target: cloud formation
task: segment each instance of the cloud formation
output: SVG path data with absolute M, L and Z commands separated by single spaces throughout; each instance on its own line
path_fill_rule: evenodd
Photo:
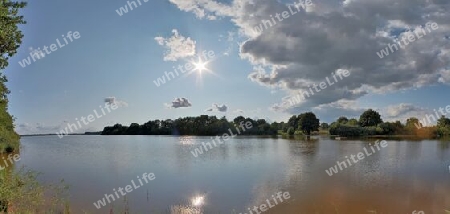
M 448 69 L 450 65 L 450 1 L 438 0 L 405 0 L 348 0 L 342 1 L 330 0 L 312 1 L 314 5 L 297 11 L 288 18 L 277 22 L 260 34 L 254 30 L 264 20 L 269 20 L 276 15 L 288 10 L 289 4 L 284 1 L 262 0 L 232 0 L 230 4 L 222 4 L 212 0 L 169 0 L 181 10 L 194 13 L 198 18 L 204 18 L 208 15 L 227 17 L 235 24 L 246 41 L 240 47 L 240 56 L 253 64 L 255 69 L 249 75 L 250 80 L 263 86 L 283 90 L 290 96 L 306 91 L 310 85 L 316 84 L 340 69 L 346 69 L 352 72 L 351 76 L 329 87 L 324 91 L 292 106 L 285 106 L 276 103 L 272 108 L 290 113 L 297 113 L 313 107 L 330 108 L 334 107 L 338 109 L 350 107 L 339 103 L 354 101 L 369 93 L 383 93 L 421 87 L 441 83 L 450 85 L 450 73 Z M 417 32 L 429 22 L 436 22 L 439 28 L 381 60 L 376 53 L 390 44 L 395 44 L 397 40 Z
M 191 107 L 192 105 L 189 101 L 188 99 L 184 98 L 175 98 L 175 100 L 170 104 L 165 104 L 167 107 L 172 108 L 184 108 Z
M 212 108 L 210 108 L 204 111 L 208 111 L 210 112 L 214 111 L 223 112 L 227 112 L 228 108 L 225 104 L 220 105 L 216 104 L 212 104 Z
M 177 5 L 180 10 L 188 12 L 191 12 L 195 14 L 197 18 L 202 19 L 217 20 L 217 17 L 228 16 L 232 14 L 233 12 L 232 10 L 233 8 L 221 3 L 215 1 L 205 0 L 168 0 L 173 4 Z
M 233 111 L 233 113 L 240 114 L 244 113 L 245 111 L 241 109 L 235 109 L 237 110 Z
M 107 103 L 111 105 L 111 104 L 115 104 L 120 107 L 128 107 L 128 103 L 127 103 L 124 101 L 119 100 L 114 97 L 108 97 L 104 99 L 104 102 Z
M 404 122 L 409 118 L 414 117 L 420 119 L 424 117 L 428 114 L 433 114 L 432 110 L 416 106 L 412 104 L 408 103 L 401 103 L 397 105 L 392 105 L 385 108 L 383 112 L 380 113 L 384 116 L 385 114 L 384 119 L 388 121 L 394 121 L 398 120 Z
M 174 29 L 172 31 L 173 34 L 171 38 L 155 37 L 155 39 L 159 45 L 164 46 L 167 51 L 164 55 L 164 61 L 177 61 L 178 59 L 195 56 L 196 51 L 196 42 L 194 41 L 190 38 L 186 38 L 183 36 L 179 34 L 178 30 Z

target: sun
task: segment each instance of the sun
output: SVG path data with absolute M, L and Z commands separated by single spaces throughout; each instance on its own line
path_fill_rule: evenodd
M 196 71 L 200 74 L 204 71 L 208 70 L 208 68 L 206 67 L 208 63 L 207 61 L 205 62 L 204 63 L 200 57 L 198 62 L 194 62 L 192 63 L 194 66 L 194 71 Z

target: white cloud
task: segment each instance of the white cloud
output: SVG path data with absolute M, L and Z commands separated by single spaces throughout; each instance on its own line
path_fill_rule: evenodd
M 119 100 L 114 97 L 108 97 L 104 99 L 104 102 L 107 103 L 111 105 L 111 104 L 115 104 L 120 107 L 128 107 L 128 103 L 127 103 L 124 101 Z
M 240 109 L 235 109 L 237 110 L 233 111 L 233 113 L 241 114 L 244 113 L 244 110 Z
M 196 41 L 194 41 L 190 38 L 185 38 L 184 36 L 180 35 L 178 31 L 176 29 L 172 30 L 173 35 L 170 38 L 156 37 L 155 38 L 159 45 L 164 46 L 167 50 L 165 54 L 164 55 L 164 60 L 167 61 L 176 61 L 181 58 L 191 57 L 195 55 L 196 53 Z
M 170 104 L 165 104 L 167 107 L 172 108 L 184 108 L 191 107 L 192 105 L 189 101 L 188 99 L 184 98 L 175 98 L 175 100 Z
M 225 104 L 220 105 L 216 104 L 212 104 L 212 108 L 210 108 L 204 111 L 208 111 L 210 112 L 214 111 L 223 112 L 227 112 L 228 108 Z
M 440 74 L 441 74 L 440 79 L 439 77 L 439 82 L 443 83 L 450 84 L 450 69 L 446 70 L 447 69 L 443 69 Z
M 406 120 L 412 117 L 417 117 L 415 118 L 421 119 L 434 111 L 420 107 L 414 105 L 409 103 L 400 103 L 400 104 L 388 106 L 381 113 L 381 114 L 386 121 L 396 121 L 398 120 L 404 123 L 406 122 Z
M 177 5 L 180 10 L 188 12 L 191 12 L 195 14 L 197 18 L 201 19 L 206 18 L 210 20 L 216 20 L 218 15 L 219 16 L 229 15 L 233 14 L 233 8 L 224 4 L 215 1 L 205 0 L 168 0 L 173 4 Z
M 353 75 L 296 105 L 286 107 L 281 104 L 274 104 L 273 109 L 291 113 L 299 113 L 304 110 L 318 107 L 350 113 L 358 113 L 360 109 L 355 109 L 350 106 L 335 105 L 337 103 L 355 101 L 369 93 L 383 93 L 417 88 L 440 83 L 450 83 L 450 74 L 448 70 L 450 63 L 450 12 L 450 1 L 438 0 L 415 0 L 413 5 L 410 0 L 349 0 L 343 1 L 327 0 L 313 1 L 314 7 L 302 10 L 258 34 L 252 29 L 261 24 L 261 20 L 269 20 L 271 16 L 288 10 L 286 1 L 260 0 L 232 0 L 230 4 L 222 4 L 212 0 L 169 0 L 183 11 L 192 12 L 199 18 L 204 18 L 208 15 L 227 17 L 238 27 L 240 33 L 246 40 L 240 47 L 240 57 L 248 60 L 257 68 L 248 77 L 262 86 L 284 90 L 288 96 L 307 90 L 309 85 L 320 82 L 337 70 L 342 69 L 350 70 Z M 396 37 L 409 34 L 397 32 L 410 28 L 413 32 L 430 22 L 436 22 L 440 27 L 405 47 L 382 59 L 377 56 L 377 52 L 385 48 L 390 43 L 394 44 Z M 268 71 L 263 76 L 261 70 Z

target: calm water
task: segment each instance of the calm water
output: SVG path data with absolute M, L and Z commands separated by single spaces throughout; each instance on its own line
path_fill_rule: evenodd
M 437 213 L 445 213 L 444 209 L 450 210 L 450 142 L 430 140 L 418 141 L 399 141 L 389 140 L 387 147 L 331 177 L 324 170 L 336 165 L 336 161 L 345 161 L 345 156 L 362 152 L 364 147 L 368 147 L 374 141 L 335 141 L 325 137 L 319 137 L 308 142 L 296 140 L 248 137 L 234 138 L 196 158 L 189 152 L 210 137 L 134 136 L 70 136 L 60 139 L 54 135 L 43 137 L 22 137 L 21 160 L 17 166 L 25 165 L 32 169 L 43 173 L 40 181 L 57 183 L 62 177 L 70 187 L 70 201 L 74 213 L 109 213 L 109 206 L 97 210 L 93 204 L 104 197 L 104 194 L 113 194 L 113 188 L 125 187 L 144 173 L 155 173 L 156 179 L 127 194 L 132 213 L 170 213 L 171 207 L 178 206 L 190 207 L 195 204 L 205 213 L 249 213 L 247 208 L 263 204 L 276 193 L 281 191 L 290 193 L 291 198 L 263 213 L 266 213 L 402 213 L 410 213 L 423 210 L 426 214 Z M 115 202 L 116 206 L 123 205 L 122 198 Z M 192 201 L 199 196 L 204 198 L 204 203 L 200 200 Z

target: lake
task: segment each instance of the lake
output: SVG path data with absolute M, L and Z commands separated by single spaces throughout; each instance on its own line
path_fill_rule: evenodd
M 202 146 L 202 142 L 211 141 L 210 137 L 176 136 L 67 136 L 60 140 L 57 136 L 36 136 L 21 138 L 22 148 L 20 152 L 21 158 L 16 167 L 24 166 L 43 173 L 39 178 L 40 182 L 57 183 L 63 178 L 70 187 L 70 204 L 74 213 L 109 213 L 110 203 L 98 210 L 94 203 L 104 198 L 106 194 L 115 194 L 118 190 L 132 184 L 132 180 L 136 184 L 130 192 L 125 192 L 131 213 L 250 213 L 249 209 L 273 202 L 264 213 L 339 213 L 343 214 L 362 213 L 411 213 L 421 211 L 428 214 L 435 213 L 445 213 L 445 209 L 450 210 L 450 141 L 428 140 L 417 141 L 405 140 L 387 140 L 388 146 L 330 176 L 325 171 L 336 165 L 336 161 L 344 162 L 346 156 L 355 155 L 372 145 L 376 140 L 333 140 L 326 136 L 317 136 L 309 141 L 264 137 L 237 137 L 213 147 L 196 157 L 190 151 Z M 290 197 L 275 205 L 274 199 L 278 192 L 288 192 Z M 144 173 L 154 173 L 154 180 L 149 179 L 147 184 L 142 178 Z M 120 198 L 113 202 L 114 206 L 122 206 L 124 199 L 119 194 Z M 142 180 L 140 184 L 137 175 Z

